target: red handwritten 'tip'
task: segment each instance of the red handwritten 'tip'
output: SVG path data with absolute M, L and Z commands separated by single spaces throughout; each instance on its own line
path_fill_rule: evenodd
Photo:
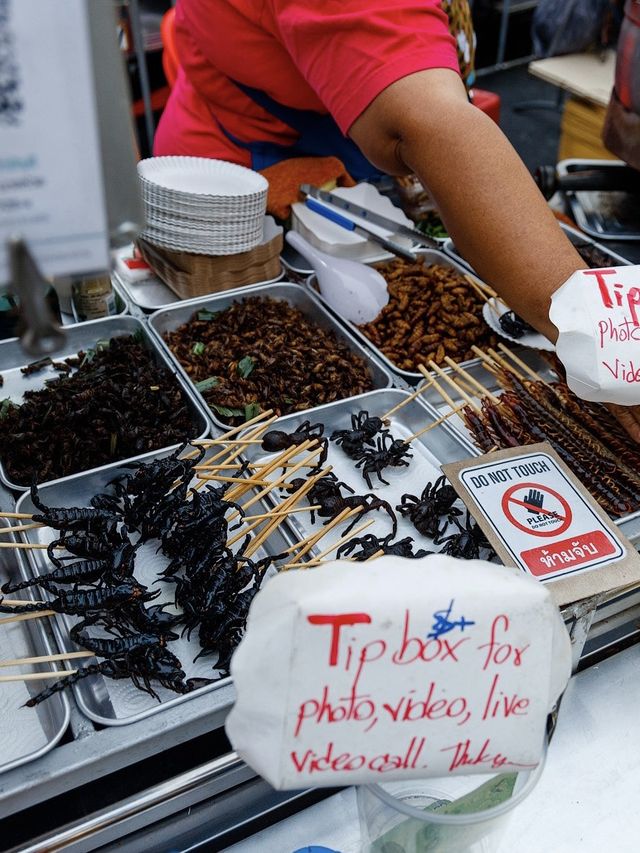
M 623 307 L 623 295 L 626 295 L 626 301 L 632 320 L 634 326 L 640 326 L 640 320 L 637 309 L 640 304 L 640 287 L 630 287 L 626 293 L 627 294 L 623 294 L 625 286 L 619 282 L 611 282 L 612 290 L 605 277 L 614 275 L 618 272 L 614 269 L 596 269 L 592 270 L 583 270 L 583 275 L 591 275 L 595 277 L 597 281 L 600 295 L 605 308 L 612 309 L 617 305 L 617 307 Z

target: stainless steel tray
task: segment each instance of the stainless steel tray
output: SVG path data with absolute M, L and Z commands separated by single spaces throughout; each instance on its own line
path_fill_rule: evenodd
M 388 371 L 373 358 L 367 348 L 338 322 L 330 311 L 321 304 L 318 298 L 302 286 L 286 282 L 279 282 L 274 284 L 253 287 L 247 295 L 254 296 L 267 296 L 285 301 L 299 310 L 322 328 L 331 331 L 353 351 L 364 359 L 370 367 L 374 389 L 392 386 L 392 378 Z M 204 398 L 195 388 L 188 375 L 162 338 L 164 334 L 174 330 L 188 321 L 197 309 L 202 308 L 220 311 L 241 299 L 244 293 L 230 292 L 213 297 L 204 297 L 182 303 L 175 307 L 156 312 L 149 319 L 149 326 L 165 352 L 179 368 L 186 381 L 190 383 L 193 393 L 207 412 L 212 423 L 224 430 L 229 429 L 228 425 L 218 419 L 208 407 Z M 318 407 L 305 410 L 305 415 L 311 415 Z
M 376 358 L 380 360 L 392 375 L 401 377 L 404 382 L 414 385 L 423 380 L 422 373 L 404 370 L 398 367 L 365 335 L 361 332 L 357 326 L 339 316 L 340 321 L 347 326 L 355 338 L 375 354 Z M 469 268 L 459 260 L 447 255 L 442 251 L 430 249 L 417 249 L 414 253 L 428 264 L 436 264 L 453 269 L 462 275 L 469 273 Z M 311 274 L 305 282 L 306 288 L 330 311 L 334 313 L 317 289 L 315 274 Z M 478 359 L 472 359 L 460 363 L 464 367 L 476 363 Z
M 62 352 L 56 354 L 55 360 L 60 360 L 92 347 L 100 340 L 137 333 L 141 334 L 144 343 L 158 364 L 170 370 L 183 391 L 195 421 L 197 434 L 192 437 L 202 438 L 207 435 L 209 428 L 206 416 L 206 407 L 202 407 L 202 401 L 192 390 L 192 385 L 185 380 L 182 372 L 177 371 L 174 364 L 157 344 L 155 336 L 150 335 L 146 324 L 131 316 L 116 316 L 74 325 L 67 328 L 65 345 Z M 60 375 L 50 367 L 28 376 L 22 374 L 20 368 L 26 366 L 28 362 L 17 338 L 0 342 L 0 371 L 4 380 L 0 393 L 0 398 L 8 397 L 16 403 L 22 400 L 25 391 L 43 388 L 46 380 Z M 11 490 L 26 491 L 29 487 L 11 482 L 0 460 L 0 478 Z M 109 469 L 128 460 L 124 459 L 102 466 Z M 156 448 L 155 453 L 164 448 Z
M 433 483 L 442 474 L 439 465 L 479 455 L 470 440 L 444 422 L 411 443 L 413 455 L 408 467 L 386 468 L 383 474 L 389 485 L 379 482 L 376 476 L 372 476 L 373 489 L 369 488 L 360 471 L 335 442 L 329 441 L 327 464 L 331 465 L 336 476 L 360 494 L 372 492 L 395 508 L 405 492 L 418 497 L 429 482 Z M 356 399 L 339 401 L 319 408 L 314 412 L 312 421 L 324 424 L 324 434 L 328 439 L 334 430 L 350 428 L 352 414 L 364 409 L 371 415 L 382 416 L 409 395 L 407 391 L 399 389 L 385 389 L 370 392 Z M 406 438 L 438 419 L 438 412 L 429 404 L 415 399 L 391 416 L 390 431 L 395 438 Z M 287 520 L 291 543 L 322 529 L 324 520 L 316 518 L 313 524 L 308 512 L 291 515 Z M 385 536 L 393 531 L 391 520 L 382 509 L 363 516 L 354 527 L 370 520 L 374 521 L 361 535 Z M 398 522 L 397 540 L 411 535 L 415 542 L 415 549 L 440 550 L 440 546 L 434 546 L 433 541 L 419 533 L 408 520 L 397 514 Z M 331 530 L 308 552 L 311 557 L 327 548 L 341 536 L 352 521 L 351 519 Z M 307 418 L 304 412 L 283 417 L 278 424 L 279 429 L 290 431 Z M 246 454 L 249 459 L 264 458 L 264 453 L 254 444 Z M 451 533 L 459 531 L 453 526 Z M 325 559 L 333 559 L 333 553 Z
M 157 276 L 137 282 L 128 281 L 115 270 L 112 274 L 112 278 L 130 302 L 144 312 L 150 313 L 186 302 L 178 296 Z M 281 267 L 280 273 L 277 277 L 264 281 L 246 285 L 223 292 L 228 293 L 243 292 L 247 290 L 267 284 L 275 283 L 283 278 L 285 269 Z
M 630 194 L 620 192 L 580 191 L 565 193 L 573 218 L 581 229 L 597 239 L 619 241 L 636 241 L 640 239 L 640 205 L 636 201 L 634 213 L 637 211 L 636 227 L 631 228 L 618 220 L 614 212 L 607 212 L 617 196 L 622 202 L 622 197 L 630 198 Z M 573 174 L 583 169 L 599 168 L 612 169 L 623 168 L 627 165 L 623 161 L 607 160 L 593 160 L 577 158 L 558 161 L 556 168 L 559 176 Z
M 629 265 L 633 263 L 607 247 L 606 245 L 599 243 L 591 238 L 585 233 L 573 228 L 562 222 L 559 222 L 561 229 L 565 232 L 572 244 L 576 245 L 582 243 L 587 243 L 611 257 L 614 262 L 618 265 Z M 473 267 L 459 253 L 453 241 L 449 239 L 444 246 L 444 252 L 455 261 L 466 267 L 469 272 L 475 274 Z
M 517 352 L 518 356 L 540 375 L 543 380 L 552 381 L 557 379 L 557 375 L 547 363 L 534 351 L 530 349 L 522 349 Z M 634 543 L 640 544 L 640 510 L 615 520 L 620 527 L 623 533 Z M 502 390 L 491 373 L 483 368 L 482 363 L 478 363 L 465 368 L 469 373 L 488 390 L 499 396 Z M 460 415 L 456 412 L 446 422 L 450 429 L 456 432 L 474 447 L 474 456 L 479 453 Z M 449 405 L 445 403 L 436 389 L 432 386 L 426 389 L 422 398 L 442 415 L 450 411 Z M 445 389 L 456 405 L 465 402 L 444 380 L 438 380 L 441 386 Z
M 70 710 L 67 699 L 61 695 L 54 696 L 48 701 L 33 708 L 24 708 L 24 702 L 51 683 L 51 679 L 31 682 L 19 681 L 0 684 L 0 741 L 2 748 L 0 759 L 0 774 L 41 757 L 56 745 L 63 735 L 69 723 Z M 58 651 L 50 643 L 42 620 L 27 620 L 0 627 L 0 647 L 2 660 L 50 654 Z M 19 577 L 16 551 L 3 548 L 0 552 L 0 585 Z M 46 663 L 0 669 L 2 675 L 48 671 L 57 668 L 66 668 L 65 664 Z M 15 541 L 12 534 L 2 534 L 2 542 Z M 0 521 L 0 530 L 9 526 L 3 517 Z M 26 597 L 20 593 L 11 597 Z M 3 613 L 0 618 L 8 618 Z
M 161 700 L 157 702 L 154 698 L 134 687 L 129 679 L 113 680 L 98 675 L 87 677 L 73 687 L 76 700 L 82 712 L 93 721 L 106 726 L 116 726 L 135 722 L 230 684 L 230 678 L 224 678 L 184 696 L 153 685 Z M 89 499 L 97 493 L 107 490 L 109 481 L 127 469 L 112 466 L 108 471 L 104 469 L 77 475 L 43 485 L 38 491 L 45 504 L 55 506 L 89 506 Z M 151 589 L 161 589 L 162 593 L 152 604 L 174 603 L 175 584 L 158 581 L 157 575 L 170 561 L 157 551 L 158 542 L 154 540 L 141 546 L 136 555 L 135 577 Z M 201 649 L 195 634 L 190 641 L 184 638 L 171 642 L 169 647 L 180 659 L 187 677 L 214 677 L 211 658 L 201 658 L 194 663 L 193 659 Z M 48 572 L 46 550 L 26 550 L 21 553 L 21 571 L 25 579 Z M 69 631 L 78 618 L 59 613 L 51 619 L 58 646 L 66 651 L 75 651 L 79 648 L 70 640 Z M 257 550 L 256 559 L 281 552 L 287 543 L 277 529 L 268 539 L 268 546 Z M 54 531 L 43 527 L 22 534 L 24 541 L 46 544 L 55 538 Z M 23 494 L 17 504 L 18 511 L 30 513 L 36 511 L 29 494 Z M 256 513 L 268 510 L 269 506 L 260 501 L 254 505 Z M 166 451 L 150 455 L 149 460 L 167 455 Z M 83 666 L 96 661 L 92 657 L 82 660 Z M 46 591 L 38 589 L 38 595 L 46 599 Z M 237 542 L 235 549 L 243 543 Z

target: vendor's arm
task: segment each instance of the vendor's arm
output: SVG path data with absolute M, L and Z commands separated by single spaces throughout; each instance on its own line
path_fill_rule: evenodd
M 468 102 L 465 89 L 458 75 L 447 69 L 430 69 L 406 76 L 386 88 L 350 127 L 350 134 L 369 159 L 390 174 L 416 173 L 430 192 L 456 245 L 482 278 L 493 286 L 516 312 L 553 341 L 558 333 L 548 318 L 550 295 L 578 269 L 585 268 L 585 264 L 564 234 L 518 155 L 495 123 Z

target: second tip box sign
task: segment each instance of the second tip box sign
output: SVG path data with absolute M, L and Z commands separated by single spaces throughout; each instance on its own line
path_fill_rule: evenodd
M 442 469 L 471 511 L 504 563 L 516 566 L 542 581 L 554 581 L 554 597 L 558 604 L 567 604 L 589 596 L 624 587 L 640 580 L 640 558 L 633 547 L 549 445 L 542 443 L 493 453 L 471 460 L 445 465 Z

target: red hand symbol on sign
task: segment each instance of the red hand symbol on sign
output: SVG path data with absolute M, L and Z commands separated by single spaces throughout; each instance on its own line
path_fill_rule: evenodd
M 566 499 L 556 491 L 547 486 L 534 483 L 527 482 L 511 486 L 503 495 L 501 505 L 505 516 L 509 522 L 522 531 L 535 536 L 546 537 L 554 537 L 564 533 L 572 524 L 572 514 L 570 506 Z M 550 521 L 546 523 L 544 530 L 535 527 L 530 521 L 529 525 L 523 523 L 526 519 L 522 512 L 518 514 L 523 515 L 523 519 L 519 520 L 516 514 L 516 507 L 521 507 L 527 510 L 528 514 L 534 513 L 538 516 L 546 516 Z M 548 509 L 549 504 L 553 505 L 559 505 L 557 509 Z M 550 526 L 553 519 L 559 523 Z M 521 497 L 516 496 L 519 491 L 523 492 Z

